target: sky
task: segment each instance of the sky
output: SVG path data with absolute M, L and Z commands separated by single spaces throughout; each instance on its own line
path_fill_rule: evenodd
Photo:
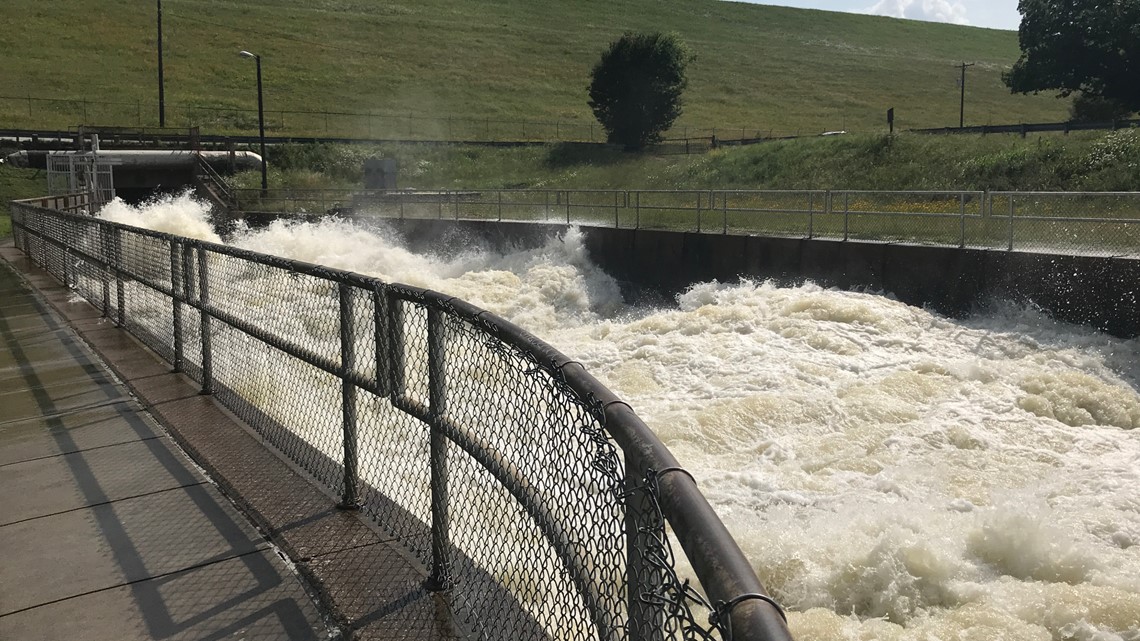
M 952 23 L 999 29 L 1016 30 L 1021 19 L 1017 9 L 1017 0 L 743 0 L 748 2 L 854 13 L 871 14 L 910 19 Z

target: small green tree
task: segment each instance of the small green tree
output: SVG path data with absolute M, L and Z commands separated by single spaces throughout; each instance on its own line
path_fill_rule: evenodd
M 639 34 L 628 32 L 610 45 L 592 71 L 588 103 L 597 119 L 607 133 L 608 142 L 622 145 L 628 150 L 640 149 L 661 139 L 661 133 L 669 129 L 682 112 L 681 95 L 686 85 L 685 68 L 692 57 L 675 35 L 658 33 Z

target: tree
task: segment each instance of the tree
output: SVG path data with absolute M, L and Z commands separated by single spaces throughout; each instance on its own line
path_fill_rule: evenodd
M 1132 111 L 1118 102 L 1113 100 L 1097 96 L 1092 96 L 1082 93 L 1078 93 L 1073 98 L 1070 108 L 1070 120 L 1076 122 L 1107 122 L 1127 118 Z
M 661 33 L 639 34 L 627 32 L 608 47 L 592 70 L 588 104 L 607 133 L 608 142 L 622 145 L 628 150 L 639 149 L 661 140 L 661 133 L 667 130 L 682 113 L 681 94 L 686 85 L 685 69 L 692 56 L 674 35 Z
M 1116 103 L 1129 112 L 1140 110 L 1140 13 L 1140 2 L 1134 0 L 1020 0 L 1018 7 L 1023 16 L 1019 31 L 1020 57 L 1003 79 L 1015 94 L 1057 89 L 1064 98 L 1077 91 L 1089 98 L 1100 98 Z

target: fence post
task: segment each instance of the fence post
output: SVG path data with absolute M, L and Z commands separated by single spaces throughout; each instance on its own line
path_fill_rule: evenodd
M 627 586 L 627 606 L 629 613 L 629 640 L 634 641 L 661 641 L 664 637 L 664 613 L 660 600 L 653 591 L 655 587 L 663 584 L 664 578 L 660 569 L 647 554 L 647 538 L 652 535 L 646 533 L 648 516 L 657 509 L 648 495 L 648 489 L 636 479 L 637 473 L 628 469 L 625 481 L 626 504 L 625 509 L 625 527 L 627 554 L 626 576 Z
M 1014 244 L 1014 199 L 1012 193 L 1007 193 L 1008 203 L 1008 241 L 1007 250 L 1012 251 Z
M 960 205 L 960 241 L 959 248 L 964 248 L 965 244 L 965 229 L 966 225 L 965 210 L 965 193 L 959 193 Z
M 614 211 L 615 229 L 620 229 L 619 206 L 619 192 L 615 190 L 613 194 L 614 198 L 614 206 L 613 204 Z
M 173 347 L 174 353 L 172 365 L 172 372 L 181 372 L 183 368 L 184 352 L 182 329 L 182 309 L 181 305 L 182 283 L 182 277 L 181 244 L 175 241 L 170 241 L 170 257 L 171 291 L 173 327 Z
M 550 209 L 549 198 L 550 192 L 548 191 L 544 191 L 544 221 L 549 221 Z
M 208 270 L 208 265 L 206 249 L 199 247 L 197 257 L 198 261 L 198 298 L 200 314 L 200 320 L 202 387 L 200 393 L 206 395 L 214 393 L 212 374 L 212 349 L 210 329 Z
M 809 224 L 807 237 L 809 240 L 813 238 L 814 226 L 814 192 L 809 191 L 808 196 L 809 197 L 808 204 Z
M 379 396 L 384 397 L 390 395 L 392 388 L 392 353 L 390 327 L 391 314 L 390 310 L 391 300 L 385 293 L 384 285 L 376 284 L 371 294 L 374 327 L 375 365 L 376 387 Z
M 355 327 L 352 305 L 352 291 L 350 285 L 342 282 L 338 284 L 340 321 L 342 404 L 342 416 L 344 484 L 342 499 L 338 507 L 344 509 L 354 510 L 359 508 L 358 486 L 357 386 L 349 380 L 356 370 Z
M 843 225 L 844 231 L 843 240 L 847 242 L 849 233 L 849 193 L 844 191 L 844 220 Z
M 122 230 L 116 226 L 113 231 L 113 248 L 115 264 L 116 288 L 116 296 L 117 302 L 115 323 L 117 327 L 122 327 L 125 323 L 125 282 L 122 275 L 123 271 L 122 240 Z
M 402 397 L 406 392 L 405 361 L 405 348 L 403 310 L 403 302 L 389 290 L 386 294 L 387 306 L 387 338 L 388 353 L 385 362 L 389 365 L 385 372 L 387 379 L 387 392 L 393 397 Z
M 63 256 L 62 260 L 63 264 L 63 280 L 65 287 L 70 289 L 73 288 L 71 248 L 69 244 L 65 244 L 63 250 Z
M 100 256 L 103 260 L 101 275 L 102 317 L 106 318 L 110 316 L 110 282 L 112 267 L 114 259 L 113 251 L 110 240 L 109 226 L 105 224 L 99 224 L 99 231 L 101 251 Z M 24 252 L 30 256 L 30 252 L 27 243 L 27 235 L 25 231 L 24 236 L 25 245 Z
M 453 192 L 453 202 L 454 216 L 454 220 L 459 221 L 459 191 Z
M 722 233 L 727 236 L 727 210 L 728 198 L 729 192 L 725 191 L 727 192 L 722 192 L 722 212 L 723 228 Z M 710 197 L 712 197 L 713 192 L 710 191 Z
M 696 194 L 696 232 L 701 233 L 702 214 L 701 203 L 701 192 L 697 191 Z
M 439 425 L 447 414 L 446 399 L 445 361 L 446 357 L 445 338 L 446 325 L 443 312 L 434 307 L 428 307 L 428 347 L 429 399 L 431 422 L 430 444 L 432 541 L 432 563 L 431 574 L 427 582 L 427 588 L 432 591 L 443 591 L 452 588 L 450 560 L 447 439 Z

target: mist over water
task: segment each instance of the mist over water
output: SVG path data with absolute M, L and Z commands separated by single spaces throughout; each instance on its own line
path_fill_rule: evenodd
M 967 321 L 950 320 L 873 293 L 840 292 L 809 284 L 781 288 L 764 282 L 696 283 L 668 309 L 635 309 L 624 305 L 615 282 L 589 262 L 577 231 L 535 249 L 499 254 L 475 251 L 448 259 L 410 253 L 382 229 L 332 219 L 315 224 L 278 222 L 259 230 L 239 230 L 231 244 L 443 291 L 484 307 L 531 331 L 576 360 L 632 405 L 695 477 L 774 595 L 789 608 L 792 633 L 802 639 L 972 639 L 1140 641 L 1140 348 L 1140 344 L 1053 322 L 1034 310 L 1002 305 Z M 101 215 L 124 222 L 215 241 L 204 206 L 182 196 L 140 210 L 113 204 Z

